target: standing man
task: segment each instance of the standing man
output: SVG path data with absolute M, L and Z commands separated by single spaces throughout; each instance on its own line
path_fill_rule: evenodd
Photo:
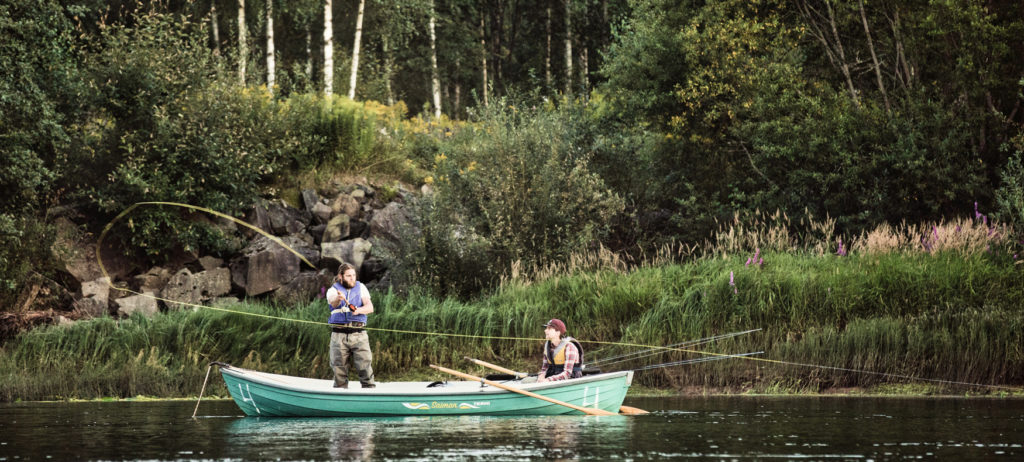
M 554 381 L 582 377 L 582 366 L 583 362 L 582 349 L 578 342 L 571 337 L 563 337 L 566 331 L 565 323 L 558 319 L 552 319 L 544 324 L 546 341 L 544 347 L 544 356 L 537 382 Z
M 348 388 L 348 365 L 351 358 L 359 377 L 362 388 L 375 388 L 371 364 L 372 356 L 367 334 L 364 329 L 368 314 L 374 311 L 368 289 L 356 279 L 356 270 L 351 264 L 343 263 L 339 268 L 335 282 L 326 294 L 330 312 L 329 323 L 332 329 L 330 345 L 330 361 L 334 374 L 334 388 Z

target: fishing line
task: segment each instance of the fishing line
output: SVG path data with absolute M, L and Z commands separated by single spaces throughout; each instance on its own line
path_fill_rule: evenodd
M 601 365 L 607 366 L 607 365 L 664 353 L 664 351 L 651 351 L 655 349 L 648 348 L 637 351 L 592 362 L 587 364 L 596 366 Z M 745 331 L 718 335 L 695 340 L 681 342 L 667 347 L 689 347 L 709 343 L 714 341 L 738 336 L 762 330 L 759 328 Z
M 103 240 L 114 224 L 141 205 L 174 206 L 204 212 L 226 219 L 250 229 L 266 237 L 291 252 L 312 268 L 317 268 L 303 256 L 278 238 L 257 227 L 236 218 L 208 208 L 174 202 L 152 201 L 135 203 L 116 216 L 111 222 L 106 225 L 97 240 L 96 259 L 103 276 L 107 278 L 109 287 L 119 291 L 140 295 L 164 302 L 205 309 L 277 320 L 325 326 L 330 326 L 325 322 L 282 317 L 189 303 L 161 298 L 149 293 L 141 293 L 127 288 L 115 287 L 103 263 L 100 254 Z M 942 384 L 1024 391 L 1021 387 L 994 385 L 938 379 L 932 379 L 907 375 L 795 362 L 756 357 L 752 355 L 762 353 L 728 354 L 708 352 L 677 347 L 678 344 L 667 346 L 648 345 L 635 343 L 587 340 L 576 339 L 581 343 L 639 348 L 646 351 L 661 350 L 653 354 L 668 351 L 676 351 L 704 355 L 709 357 L 680 361 L 680 365 L 711 361 L 711 358 L 723 359 L 736 358 L 769 363 L 872 375 L 915 381 L 922 381 Z M 546 339 L 525 337 L 493 336 L 420 331 L 369 327 L 362 327 L 367 330 L 405 334 L 493 340 L 539 341 Z M 732 333 L 707 338 L 735 336 Z M 734 334 L 739 335 L 759 330 L 755 329 Z
M 647 370 L 684 365 L 700 363 L 720 360 L 734 358 L 742 358 L 754 355 L 759 355 L 765 353 L 762 351 L 758 352 L 752 352 L 739 354 L 735 354 L 717 357 L 714 356 L 697 358 L 651 365 L 633 369 L 633 371 L 638 371 Z

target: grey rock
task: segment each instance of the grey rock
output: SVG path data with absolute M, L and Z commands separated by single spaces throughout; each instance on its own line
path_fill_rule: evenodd
M 275 291 L 272 296 L 272 299 L 283 306 L 294 306 L 306 304 L 320 295 L 321 288 L 329 286 L 332 278 L 331 274 L 328 270 L 324 269 L 318 272 L 310 271 L 301 272 L 298 276 L 288 283 Z
M 142 292 L 148 291 L 156 293 L 161 292 L 173 274 L 168 270 L 161 267 L 153 267 L 145 273 L 134 276 L 132 285 L 137 291 Z
M 227 296 L 225 297 L 219 297 L 212 299 L 209 303 L 210 306 L 220 308 L 229 308 L 240 303 L 240 300 L 236 297 Z
M 301 193 L 302 200 L 306 210 L 312 211 L 314 206 L 320 202 L 320 198 L 316 191 L 312 189 L 303 189 Z
M 360 268 L 372 249 L 372 244 L 367 240 L 360 238 L 338 242 L 330 242 L 321 244 L 321 265 L 330 268 L 336 268 L 342 263 L 351 263 L 355 268 Z
M 359 201 L 356 200 L 352 195 L 346 194 L 341 194 L 331 203 L 331 208 L 334 213 L 342 213 L 352 218 L 358 218 L 361 210 Z
M 117 309 L 117 314 L 121 316 L 129 316 L 133 314 L 138 313 L 149 317 L 159 312 L 159 308 L 156 300 L 151 292 L 145 292 L 141 295 L 135 295 L 118 299 L 114 302 Z
M 174 309 L 183 308 L 189 304 L 197 304 L 201 302 L 201 298 L 193 274 L 187 268 L 183 268 L 172 276 L 166 285 L 160 293 L 160 296 L 168 306 L 168 309 Z
M 82 299 L 89 298 L 95 299 L 105 307 L 109 301 L 110 287 L 110 278 L 102 277 L 101 278 L 88 282 L 82 284 L 80 291 Z
M 330 219 L 333 213 L 332 207 L 318 202 L 319 203 L 314 204 L 311 210 L 314 218 L 315 222 L 321 224 L 328 222 Z
M 344 214 L 340 214 L 335 216 L 328 222 L 321 241 L 322 243 L 327 242 L 335 242 L 340 241 L 348 237 L 350 233 L 350 217 Z
M 386 262 L 381 257 L 369 257 L 363 262 L 359 271 L 359 279 L 362 281 L 370 281 L 378 279 L 387 271 L 388 267 Z
M 224 264 L 223 260 L 215 257 L 209 256 L 205 256 L 198 259 L 201 266 L 204 270 L 209 270 L 220 267 Z
M 108 305 L 105 300 L 101 301 L 98 297 L 87 297 L 75 301 L 72 306 L 76 312 L 80 313 L 83 318 L 91 318 L 100 317 L 108 313 L 109 309 Z
M 370 229 L 368 234 L 372 238 L 379 238 L 396 244 L 400 241 L 400 233 L 408 231 L 412 224 L 411 218 L 407 209 L 404 205 L 395 202 L 391 202 L 382 209 L 375 212 L 369 224 Z

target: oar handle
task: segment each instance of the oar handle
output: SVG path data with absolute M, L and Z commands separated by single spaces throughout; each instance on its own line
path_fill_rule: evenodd
M 521 377 L 525 377 L 527 374 L 508 369 L 491 363 L 473 358 L 467 356 L 463 358 L 475 364 L 495 370 L 506 374 L 510 374 L 518 378 Z
M 618 415 L 612 412 L 596 408 L 587 408 L 571 404 L 531 392 L 513 387 L 458 371 L 435 365 L 430 365 L 431 368 L 469 380 L 482 382 L 494 387 L 536 398 L 583 412 L 589 415 Z

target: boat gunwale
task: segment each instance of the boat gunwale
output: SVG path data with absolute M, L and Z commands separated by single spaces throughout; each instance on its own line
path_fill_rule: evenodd
M 276 374 L 246 369 L 224 364 L 220 366 L 222 374 L 228 374 L 236 379 L 291 392 L 341 397 L 355 397 L 362 396 L 373 397 L 396 396 L 455 396 L 507 394 L 516 393 L 496 387 L 482 388 L 470 391 L 464 389 L 452 390 L 446 387 L 428 388 L 398 392 L 376 388 L 362 389 L 345 389 L 341 388 L 326 390 L 292 384 L 263 377 L 265 375 L 292 377 L 308 380 L 323 380 L 328 383 L 330 379 L 316 379 Z M 515 387 L 524 391 L 539 392 L 561 388 L 573 385 L 583 384 L 614 379 L 625 376 L 626 380 L 626 387 L 630 386 L 633 371 L 626 370 L 590 375 L 579 378 L 550 382 L 525 384 Z M 473 384 L 480 383 L 476 381 L 456 381 L 455 383 Z M 403 382 L 406 383 L 421 383 L 425 385 L 432 382 L 424 381 L 420 382 Z

